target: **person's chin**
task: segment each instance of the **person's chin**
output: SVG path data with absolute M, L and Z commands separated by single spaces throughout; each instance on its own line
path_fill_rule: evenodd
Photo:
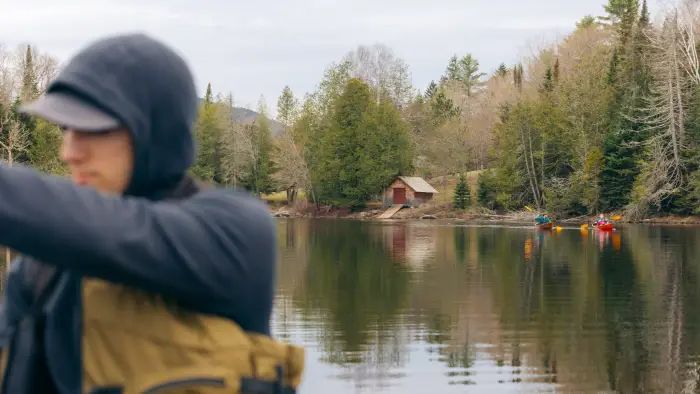
M 93 189 L 101 193 L 104 193 L 104 188 L 100 186 L 85 180 L 78 180 L 74 179 L 73 182 L 77 185 L 81 187 L 92 189 Z
M 81 179 L 72 178 L 73 183 L 81 187 L 89 188 L 95 190 L 101 194 L 105 195 L 114 196 L 122 195 L 124 193 L 117 191 L 115 191 L 98 183 L 92 182 L 88 179 L 83 178 Z

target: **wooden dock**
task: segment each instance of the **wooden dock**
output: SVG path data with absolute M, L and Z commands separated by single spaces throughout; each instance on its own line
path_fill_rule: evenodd
M 382 219 L 386 219 L 390 218 L 400 210 L 403 208 L 403 204 L 394 204 L 377 218 Z

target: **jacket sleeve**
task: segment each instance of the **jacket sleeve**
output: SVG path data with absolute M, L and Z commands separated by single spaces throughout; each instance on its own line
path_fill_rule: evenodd
M 179 203 L 149 201 L 144 199 L 105 195 L 91 189 L 73 185 L 70 181 L 61 178 L 40 174 L 28 168 L 0 166 L 0 243 L 48 264 L 77 273 L 202 303 L 221 302 L 240 304 L 249 302 L 254 289 L 272 292 L 274 287 L 275 245 L 274 221 L 262 202 L 244 194 L 225 190 L 203 191 L 192 198 Z
M 34 298 L 32 294 L 31 286 L 28 281 L 27 266 L 27 261 L 21 258 L 13 261 L 9 268 L 4 286 L 2 298 L 2 303 L 0 303 L 0 348 L 4 348 L 8 343 L 11 333 L 11 329 L 30 308 Z

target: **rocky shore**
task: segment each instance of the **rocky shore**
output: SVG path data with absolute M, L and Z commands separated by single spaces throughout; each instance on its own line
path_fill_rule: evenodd
M 498 213 L 482 208 L 476 208 L 463 211 L 454 211 L 448 203 L 440 205 L 429 205 L 417 208 L 404 208 L 388 219 L 379 219 L 379 216 L 386 210 L 378 208 L 368 208 L 357 211 L 353 211 L 347 208 L 321 207 L 308 207 L 304 209 L 297 209 L 283 205 L 270 205 L 270 212 L 274 217 L 283 218 L 313 218 L 363 220 L 449 220 L 488 222 L 531 223 L 535 215 L 527 210 L 502 213 Z M 700 217 L 694 216 L 667 216 L 663 217 L 655 217 L 634 221 L 626 220 L 624 217 L 617 222 L 624 223 L 636 223 L 660 225 L 700 225 Z M 572 225 L 592 222 L 595 217 L 579 217 L 555 220 L 558 223 L 563 223 Z M 605 216 L 609 217 L 615 216 L 614 212 Z

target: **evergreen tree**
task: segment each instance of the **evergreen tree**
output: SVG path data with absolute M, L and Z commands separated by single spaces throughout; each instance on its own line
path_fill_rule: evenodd
M 453 207 L 456 209 L 463 210 L 469 207 L 471 203 L 471 195 L 469 186 L 463 174 L 460 174 L 459 182 L 456 184 L 453 197 Z
M 435 99 L 431 103 L 432 118 L 435 125 L 439 125 L 448 120 L 458 117 L 461 113 L 461 109 L 454 105 L 454 101 L 446 96 L 444 90 L 440 89 L 435 96 Z
M 460 68 L 459 59 L 455 53 L 450 59 L 446 68 L 445 73 L 443 77 L 443 81 L 448 80 L 460 80 Z
M 616 76 L 618 65 L 619 58 L 617 48 L 614 48 L 613 51 L 608 69 L 607 76 L 607 84 L 613 87 L 616 86 L 617 80 Z
M 518 64 L 514 66 L 513 71 L 513 83 L 515 87 L 519 90 L 523 89 L 522 88 L 524 71 L 523 70 L 522 64 Z
M 36 123 L 36 127 L 31 135 L 31 144 L 27 150 L 28 161 L 31 166 L 46 173 L 52 174 L 63 175 L 67 174 L 67 166 L 61 161 L 59 153 L 62 142 L 62 134 L 60 129 L 56 126 L 46 121 L 39 119 Z
M 360 206 L 382 190 L 397 175 L 410 173 L 413 156 L 407 126 L 401 119 L 398 112 L 389 100 L 376 104 L 375 96 L 368 85 L 359 79 L 351 79 L 347 84 L 342 94 L 333 101 L 333 111 L 325 123 L 323 133 L 320 133 L 316 147 L 317 153 L 315 165 L 310 167 L 312 182 L 320 200 L 343 205 Z
M 615 27 L 618 34 L 618 39 L 621 47 L 625 47 L 631 37 L 638 14 L 639 8 L 639 0 L 609 0 L 608 4 L 603 5 L 607 15 L 600 18 L 608 22 Z
M 209 108 L 213 103 L 213 95 L 211 85 L 211 83 L 207 83 L 207 88 L 205 93 L 204 102 L 205 108 Z
M 497 75 L 501 77 L 503 77 L 507 76 L 508 70 L 505 64 L 503 63 L 501 63 L 497 69 L 495 73 L 495 75 Z
M 477 181 L 477 202 L 482 206 L 490 209 L 494 209 L 494 204 L 496 200 L 496 189 L 495 180 L 492 175 L 492 172 L 488 170 L 479 173 Z
M 596 19 L 591 15 L 587 15 L 581 19 L 576 25 L 578 30 L 579 29 L 585 29 L 590 27 L 596 24 Z
M 326 201 L 333 201 L 355 205 L 360 205 L 369 198 L 369 192 L 362 187 L 362 174 L 360 170 L 360 155 L 366 131 L 367 118 L 374 112 L 374 105 L 373 96 L 368 85 L 358 79 L 351 79 L 346 86 L 344 91 L 334 102 L 334 110 L 326 130 L 321 138 L 321 157 L 316 167 L 312 169 L 312 178 L 319 189 L 319 198 Z
M 426 87 L 425 96 L 426 99 L 430 99 L 434 97 L 435 94 L 438 89 L 438 87 L 435 81 L 431 81 L 427 88 Z
M 19 98 L 23 102 L 28 102 L 37 98 L 38 94 L 38 90 L 36 72 L 31 46 L 27 46 L 23 65 L 22 76 L 22 81 Z
M 217 121 L 216 108 L 213 97 L 211 85 L 209 82 L 205 95 L 204 100 L 199 109 L 199 115 L 195 127 L 195 137 L 197 145 L 197 160 L 192 170 L 195 176 L 203 180 L 211 181 L 219 183 L 223 183 L 223 173 L 221 167 L 221 154 L 220 150 L 221 134 L 221 128 Z
M 551 68 L 547 68 L 544 79 L 540 88 L 540 92 L 544 93 L 545 92 L 551 92 L 553 89 L 553 77 Z
M 478 85 L 480 78 L 487 74 L 479 71 L 479 61 L 470 54 L 467 54 L 460 58 L 454 55 L 450 58 L 445 74 L 442 78 L 443 83 L 450 81 L 459 81 L 465 89 L 468 96 L 472 94 L 474 88 Z
M 298 114 L 299 104 L 298 100 L 294 96 L 289 86 L 285 86 L 282 93 L 278 99 L 277 106 L 277 119 L 283 124 L 287 127 L 291 127 Z
M 608 73 L 608 82 L 614 90 L 609 110 L 609 130 L 603 142 L 604 165 L 600 175 L 600 202 L 602 210 L 612 210 L 619 209 L 630 203 L 634 182 L 640 171 L 638 163 L 642 151 L 640 143 L 646 138 L 642 132 L 643 126 L 637 119 L 643 116 L 641 109 L 645 105 L 644 98 L 649 94 L 650 74 L 646 53 L 649 49 L 645 31 L 649 26 L 648 9 L 644 1 L 635 35 L 633 32 L 639 6 L 638 0 L 611 0 L 605 8 L 609 14 L 606 19 L 617 27 L 619 41 L 613 52 Z

